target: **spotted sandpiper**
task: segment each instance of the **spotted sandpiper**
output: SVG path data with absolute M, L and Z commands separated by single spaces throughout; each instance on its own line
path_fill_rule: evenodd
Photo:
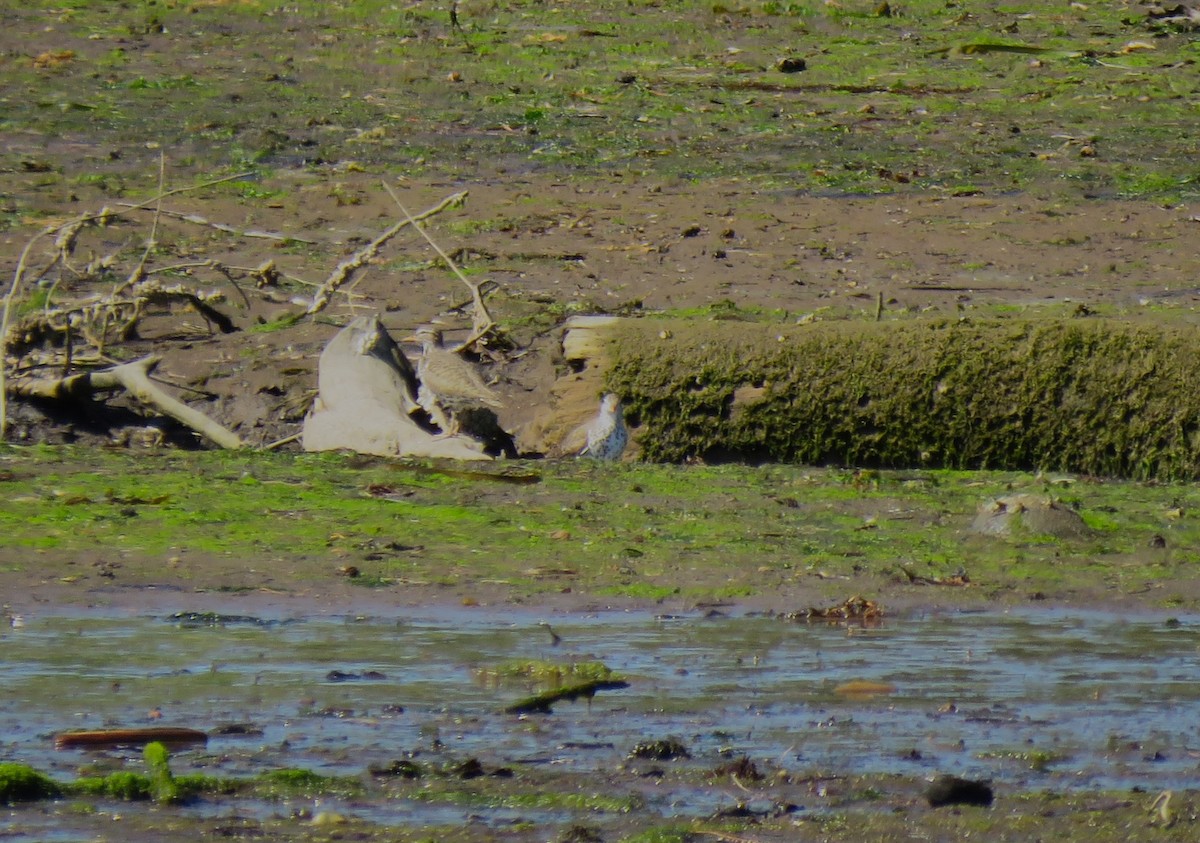
M 603 396 L 598 414 L 587 426 L 587 443 L 579 455 L 597 459 L 614 461 L 620 458 L 628 441 L 628 433 L 623 420 L 620 399 L 616 394 L 608 393 Z
M 503 405 L 499 395 L 487 386 L 474 366 L 455 353 L 443 347 L 441 331 L 431 326 L 421 326 L 412 338 L 421 343 L 423 351 L 416 368 L 416 376 L 420 383 L 416 400 L 446 435 L 456 435 L 460 428 L 458 416 L 462 412 L 483 406 L 496 408 Z

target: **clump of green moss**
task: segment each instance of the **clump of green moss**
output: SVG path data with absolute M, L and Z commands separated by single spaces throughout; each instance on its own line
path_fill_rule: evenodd
M 295 768 L 286 768 L 267 772 L 258 778 L 255 787 L 257 793 L 266 798 L 277 798 L 303 796 L 335 795 L 354 796 L 362 791 L 362 783 L 354 778 L 334 776 L 325 776 L 310 770 Z
M 151 798 L 152 783 L 150 777 L 143 774 L 126 771 L 117 771 L 102 777 L 83 777 L 74 782 L 70 789 L 77 794 L 87 796 L 95 796 L 132 801 L 147 800 Z
M 151 742 L 144 747 L 143 756 L 149 771 L 150 785 L 150 796 L 157 802 L 161 804 L 171 804 L 180 801 L 182 797 L 181 790 L 174 778 L 169 767 L 169 753 L 165 745 L 160 742 Z
M 117 771 L 101 777 L 83 777 L 66 786 L 67 790 L 78 795 L 103 797 L 128 801 L 153 800 L 160 804 L 176 804 L 199 792 L 230 792 L 235 786 L 230 782 L 200 775 L 175 777 L 169 767 L 169 750 L 160 742 L 151 742 L 143 749 L 143 756 L 148 772 Z
M 617 330 L 608 387 L 625 398 L 628 418 L 642 427 L 639 438 L 646 459 L 673 462 L 693 458 L 869 467 L 1046 470 L 1140 479 L 1178 480 L 1200 478 L 1200 392 L 1194 388 L 1194 374 L 1200 366 L 1200 336 L 1190 326 L 1120 320 L 1057 319 L 926 320 L 879 322 L 827 322 L 801 326 L 680 322 L 633 321 Z
M 541 660 L 517 660 L 502 663 L 492 667 L 481 668 L 476 672 L 479 679 L 485 683 L 498 685 L 510 680 L 535 684 L 540 687 L 555 688 L 567 684 L 610 679 L 614 672 L 601 662 L 579 662 L 563 663 Z
M 49 777 L 23 764 L 5 762 L 0 764 L 0 803 L 12 803 L 57 797 L 62 791 L 61 786 Z

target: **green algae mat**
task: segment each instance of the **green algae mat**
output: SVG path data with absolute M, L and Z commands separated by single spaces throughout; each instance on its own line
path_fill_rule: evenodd
M 564 603 L 672 601 L 673 606 L 725 600 L 753 601 L 785 612 L 844 600 L 858 593 L 894 609 L 920 604 L 991 605 L 1047 600 L 1066 603 L 1131 601 L 1153 608 L 1196 607 L 1200 492 L 1192 484 L 1104 480 L 1067 474 L 929 470 L 885 471 L 787 466 L 601 464 L 590 461 L 527 461 L 466 466 L 369 459 L 354 456 L 110 450 L 44 446 L 1 450 L 0 571 L 8 603 L 30 596 L 69 603 L 108 598 L 167 583 L 190 590 L 252 594 L 258 591 L 329 600 Z M 999 536 L 975 531 L 976 518 L 992 501 L 1020 494 L 1047 500 L 1076 514 L 1082 530 L 1060 537 L 1025 531 Z

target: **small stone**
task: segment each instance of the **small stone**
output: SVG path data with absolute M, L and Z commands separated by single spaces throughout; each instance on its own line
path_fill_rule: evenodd
M 344 815 L 331 811 L 321 811 L 312 817 L 311 824 L 317 826 L 330 826 L 346 824 L 348 821 Z

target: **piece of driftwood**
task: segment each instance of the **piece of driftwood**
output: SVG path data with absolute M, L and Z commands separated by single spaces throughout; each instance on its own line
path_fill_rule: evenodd
M 583 697 L 590 701 L 597 691 L 621 689 L 629 687 L 629 683 L 622 680 L 593 680 L 587 682 L 553 690 L 532 696 L 504 708 L 506 714 L 550 713 L 553 704 L 562 701 L 574 701 Z
M 410 414 L 417 409 L 415 373 L 411 364 L 376 316 L 358 316 L 333 337 L 320 356 L 318 368 L 318 396 L 303 425 L 302 444 L 306 451 L 345 450 L 384 456 L 441 457 L 468 460 L 490 460 L 479 442 L 463 435 L 437 436 L 421 427 Z
M 76 731 L 59 733 L 55 738 L 55 745 L 57 749 L 74 748 L 99 748 L 115 746 L 141 745 L 153 742 L 160 742 L 166 744 L 206 744 L 208 736 L 205 732 L 188 728 L 164 727 L 147 727 L 145 728 L 111 729 Z
M 149 375 L 161 360 L 156 356 L 150 356 L 103 370 L 87 372 L 56 379 L 39 379 L 20 382 L 11 386 L 12 392 L 19 397 L 49 400 L 59 400 L 89 396 L 96 392 L 123 388 L 143 403 L 178 421 L 223 448 L 236 449 L 245 446 L 241 438 L 198 411 L 169 395 L 150 380 Z

